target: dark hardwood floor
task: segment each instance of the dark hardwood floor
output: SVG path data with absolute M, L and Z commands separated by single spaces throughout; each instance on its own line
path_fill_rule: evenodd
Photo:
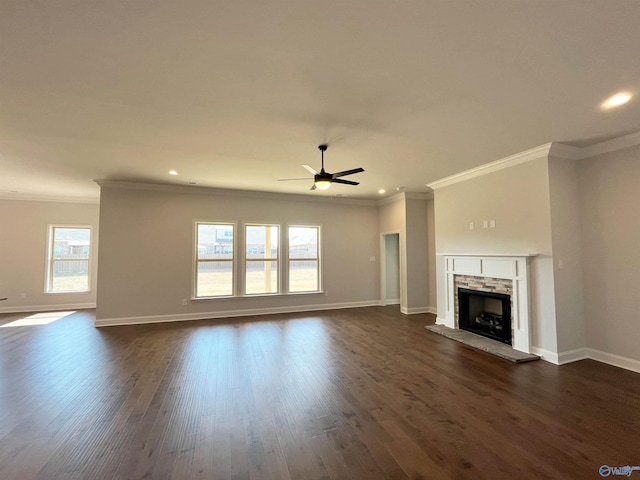
M 558 367 L 542 361 L 517 365 L 424 330 L 424 325 L 433 322 L 433 315 L 403 316 L 396 307 L 375 307 L 345 310 L 139 326 L 93 328 L 93 311 L 79 312 L 40 326 L 10 326 L 25 315 L 0 315 L 0 479 L 395 479 L 571 479 L 600 478 L 599 466 L 640 465 L 640 375 L 589 360 Z

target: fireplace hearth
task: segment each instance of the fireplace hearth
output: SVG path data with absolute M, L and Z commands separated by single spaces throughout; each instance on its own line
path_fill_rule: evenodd
M 458 317 L 459 328 L 512 346 L 511 296 L 505 294 L 458 288 L 459 318 Z

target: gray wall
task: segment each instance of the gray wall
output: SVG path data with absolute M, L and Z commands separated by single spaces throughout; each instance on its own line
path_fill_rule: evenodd
M 58 308 L 90 308 L 96 303 L 96 289 L 98 246 L 98 228 L 99 208 L 97 204 L 12 200 L 0 200 L 0 297 L 8 297 L 7 301 L 0 302 L 0 312 L 16 312 L 50 310 Z M 48 224 L 77 225 L 90 225 L 93 229 L 92 259 L 90 267 L 90 292 L 85 293 L 53 294 L 45 294 L 45 286 L 48 255 L 47 248 Z M 21 294 L 27 296 L 22 299 Z
M 385 278 L 386 286 L 385 303 L 389 304 L 394 303 L 400 303 L 400 257 L 399 234 L 384 234 L 385 250 Z
M 314 306 L 377 304 L 379 300 L 379 264 L 369 259 L 379 253 L 377 205 L 357 205 L 326 199 L 305 201 L 292 197 L 248 194 L 222 195 L 213 193 L 203 194 L 203 188 L 194 192 L 141 190 L 102 186 L 100 208 L 101 240 L 97 320 L 148 319 L 156 318 L 177 319 L 209 313 L 264 311 L 271 309 L 302 309 Z M 192 297 L 194 220 L 234 222 L 241 228 L 242 222 L 280 223 L 284 229 L 287 224 L 316 224 L 322 226 L 322 259 L 325 294 L 304 294 L 190 301 L 185 307 L 181 301 Z
M 638 287 L 640 283 L 640 223 L 638 210 L 640 206 L 640 145 L 581 161 L 579 179 L 581 208 L 582 244 L 584 279 L 584 313 L 586 318 L 588 346 L 593 349 L 633 359 L 640 360 L 640 317 L 638 305 Z
M 558 345 L 558 352 L 569 352 L 587 347 L 586 330 L 584 314 L 582 251 L 582 240 L 578 177 L 580 162 L 572 160 L 549 158 L 549 174 L 552 236 L 554 280 Z
M 430 311 L 435 311 L 435 296 L 430 296 L 431 289 L 436 287 L 430 285 L 430 278 L 435 278 L 435 232 L 429 219 L 433 219 L 433 200 L 422 194 L 413 194 L 401 193 L 382 201 L 378 209 L 379 227 L 381 235 L 394 232 L 399 232 L 400 256 L 400 302 L 402 311 L 409 314 Z
M 530 262 L 532 334 L 532 344 L 551 353 L 557 352 L 551 228 L 548 162 L 545 157 L 437 189 L 435 193 L 435 218 L 436 248 L 438 253 L 495 254 L 537 254 Z M 438 289 L 438 316 L 444 318 L 446 303 L 443 298 L 445 281 L 444 264 L 441 257 L 437 261 Z M 483 220 L 496 220 L 495 228 L 483 228 Z M 470 222 L 474 222 L 475 230 L 468 229 Z

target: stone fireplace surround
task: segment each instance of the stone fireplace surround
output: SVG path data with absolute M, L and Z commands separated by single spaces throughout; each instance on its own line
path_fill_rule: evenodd
M 437 319 L 436 323 L 441 324 L 454 329 L 458 329 L 458 319 L 457 290 L 458 286 L 472 290 L 491 291 L 509 294 L 511 298 L 512 309 L 512 347 L 516 350 L 531 354 L 531 333 L 529 309 L 529 258 L 535 255 L 529 254 L 520 255 L 500 254 L 439 254 L 444 256 L 446 279 L 446 317 Z

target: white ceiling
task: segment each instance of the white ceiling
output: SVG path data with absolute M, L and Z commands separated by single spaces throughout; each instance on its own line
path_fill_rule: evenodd
M 92 179 L 128 180 L 269 191 L 375 198 L 380 187 L 392 194 L 399 185 L 409 192 L 427 192 L 426 183 L 554 140 L 581 146 L 640 130 L 640 96 L 618 110 L 601 111 L 598 104 L 618 90 L 640 92 L 640 3 L 635 0 L 469 0 L 229 1 L 83 1 L 0 1 L 0 194 L 98 198 L 99 188 Z M 311 181 L 277 182 L 277 178 L 309 176 L 300 164 L 320 165 L 319 143 L 331 145 L 324 158 L 328 172 L 363 167 L 367 172 L 348 178 L 362 183 L 357 187 L 335 185 L 326 192 L 310 192 Z M 170 168 L 180 172 L 177 177 L 167 175 Z

